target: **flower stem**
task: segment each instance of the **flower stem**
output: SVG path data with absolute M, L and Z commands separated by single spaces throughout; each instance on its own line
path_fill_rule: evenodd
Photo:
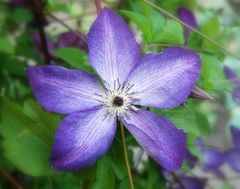
M 182 21 L 172 14 L 164 9 L 158 6 L 147 0 L 142 0 L 159 11 L 169 17 L 178 22 L 182 25 L 196 33 L 208 41 L 213 44 L 220 49 L 225 53 L 230 55 L 234 57 L 238 60 L 240 60 L 240 57 L 237 56 L 232 53 L 223 47 L 224 46 L 220 44 L 215 41 L 209 37 L 205 35 L 205 34 L 194 28 L 188 24 Z
M 95 3 L 98 16 L 99 15 L 102 9 L 101 4 L 101 0 L 95 0 Z
M 32 1 L 33 9 L 33 13 L 35 17 L 37 23 L 37 27 L 39 32 L 41 43 L 42 49 L 44 56 L 45 62 L 46 64 L 50 64 L 51 58 L 49 52 L 48 46 L 47 43 L 46 34 L 44 28 L 44 23 L 45 17 L 43 11 L 42 2 L 36 1 L 38 0 L 34 0 Z
M 125 139 L 124 127 L 122 123 L 120 123 L 121 134 L 122 140 L 123 150 L 125 162 L 127 170 L 128 175 L 131 188 L 132 189 L 134 189 L 134 185 L 132 176 L 129 164 L 127 151 L 127 147 Z

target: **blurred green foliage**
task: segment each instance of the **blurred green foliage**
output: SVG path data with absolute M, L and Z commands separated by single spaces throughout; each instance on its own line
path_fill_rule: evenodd
M 11 7 L 6 3 L 0 3 L 0 85 L 1 95 L 0 108 L 1 112 L 0 135 L 0 148 L 1 152 L 0 161 L 0 167 L 17 178 L 24 188 L 39 188 L 43 189 L 54 188 L 74 188 L 113 189 L 128 189 L 129 185 L 123 157 L 119 131 L 110 150 L 103 158 L 99 159 L 94 167 L 85 169 L 75 173 L 57 173 L 52 170 L 49 159 L 51 147 L 55 131 L 60 121 L 60 116 L 53 113 L 45 112 L 34 99 L 26 77 L 26 68 L 31 65 L 45 64 L 37 54 L 32 38 L 32 33 L 37 31 L 31 7 L 27 6 L 17 7 Z M 185 43 L 184 28 L 176 21 L 166 17 L 142 1 L 132 0 L 125 0 L 107 4 L 119 13 L 132 27 L 135 34 L 142 32 L 139 40 L 143 53 L 158 52 L 169 46 L 184 45 L 195 50 L 200 54 L 202 62 L 202 72 L 198 85 L 215 97 L 225 98 L 225 93 L 231 91 L 231 85 L 227 82 L 223 72 L 223 65 L 226 55 L 213 45 L 193 32 Z M 186 102 L 187 107 L 181 106 L 171 110 L 150 109 L 156 113 L 162 115 L 169 119 L 179 128 L 183 129 L 188 135 L 189 150 L 196 155 L 200 156 L 194 145 L 195 138 L 211 134 L 215 122 L 212 117 L 216 117 L 215 104 L 211 110 L 206 108 L 197 100 L 190 99 Z M 136 188 L 150 189 L 167 188 L 167 182 L 161 173 L 161 169 L 150 157 L 148 162 L 144 162 L 145 168 L 141 174 L 133 167 L 133 171 Z M 54 50 L 53 54 L 59 63 L 70 68 L 80 69 L 94 73 L 88 63 L 87 55 L 84 51 L 74 48 L 62 48 Z M 224 33 L 225 29 L 221 23 L 217 14 L 209 18 L 203 18 L 204 22 L 199 24 L 198 30 L 220 43 L 224 43 L 230 37 Z M 73 7 L 79 6 L 79 15 L 84 15 L 85 6 L 92 6 L 87 0 L 85 4 L 80 4 L 73 0 L 67 2 L 54 0 L 50 0 L 45 3 L 44 10 L 46 14 L 63 13 L 67 15 L 73 15 Z M 180 0 L 153 1 L 153 2 L 176 16 L 176 9 L 182 6 L 203 11 L 205 10 L 194 1 Z M 12 188 L 11 183 L 0 175 L 0 188 Z M 137 146 L 136 142 L 128 132 L 127 139 L 128 145 Z M 88 24 L 79 16 L 77 23 Z M 47 31 L 48 36 L 54 39 L 57 36 Z M 129 149 L 129 159 L 131 163 L 133 155 Z M 191 171 L 183 167 L 182 171 Z M 223 188 L 228 188 L 226 182 Z M 74 15 L 78 14 L 77 10 Z

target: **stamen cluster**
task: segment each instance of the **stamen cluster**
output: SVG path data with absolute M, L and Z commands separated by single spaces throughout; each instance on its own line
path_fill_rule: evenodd
M 114 81 L 114 84 L 112 88 L 109 84 L 105 84 L 110 88 L 106 88 L 105 95 L 100 96 L 102 97 L 100 101 L 108 110 L 108 114 L 112 115 L 123 116 L 123 117 L 127 116 L 126 112 L 133 107 L 132 104 L 137 101 L 139 100 L 135 98 L 132 96 L 138 92 L 131 91 L 134 85 L 135 84 L 126 83 L 120 84 L 119 80 L 118 79 Z

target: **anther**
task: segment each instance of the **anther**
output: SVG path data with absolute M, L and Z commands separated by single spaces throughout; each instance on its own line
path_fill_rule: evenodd
M 122 106 L 124 102 L 122 97 L 117 96 L 115 97 L 114 97 L 112 102 L 113 104 L 113 106 L 121 107 Z

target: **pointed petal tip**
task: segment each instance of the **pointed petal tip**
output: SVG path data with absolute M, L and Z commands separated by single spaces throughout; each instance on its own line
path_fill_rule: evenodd
M 88 34 L 89 63 L 95 70 L 103 81 L 105 81 L 112 87 L 114 86 L 114 82 L 118 79 L 121 84 L 125 82 L 129 74 L 136 64 L 140 63 L 141 54 L 140 49 L 131 30 L 130 30 L 128 26 L 120 16 L 112 11 L 108 8 L 104 8 L 94 22 L 91 27 Z
M 181 168 L 183 161 L 185 157 L 186 149 L 186 143 L 187 139 L 186 134 L 182 130 L 177 128 L 168 120 L 160 116 L 148 111 L 144 110 L 133 111 L 131 115 L 129 115 L 129 119 L 122 120 L 124 124 L 137 141 L 152 158 L 160 165 L 165 169 L 171 171 L 175 171 Z
M 48 111 L 55 112 L 61 114 L 67 114 L 78 111 L 83 110 L 90 109 L 94 107 L 99 106 L 100 103 L 95 99 L 96 93 L 101 94 L 103 93 L 103 89 L 102 89 L 94 75 L 85 72 L 80 70 L 72 69 L 67 69 L 63 67 L 54 65 L 48 65 L 46 66 L 39 66 L 29 67 L 27 70 L 27 76 L 33 92 L 36 98 L 41 105 Z M 85 89 L 88 88 L 88 90 Z

